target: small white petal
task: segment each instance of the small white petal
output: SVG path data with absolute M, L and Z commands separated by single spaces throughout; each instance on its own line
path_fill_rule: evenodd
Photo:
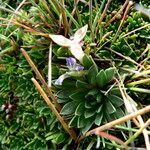
M 81 62 L 82 62 L 84 55 L 85 55 L 80 45 L 78 44 L 73 44 L 75 45 L 71 45 L 70 49 L 69 47 L 71 53 L 72 53 L 73 56 Z
M 136 3 L 135 5 L 135 9 L 140 12 L 148 16 L 149 18 L 150 16 L 150 9 L 147 9 L 142 5 Z
M 71 47 L 70 46 L 72 43 L 72 41 L 68 39 L 61 35 L 54 35 L 50 34 L 49 37 L 57 44 L 61 46 L 67 47 Z
M 88 25 L 86 25 L 82 27 L 76 31 L 74 35 L 74 39 L 73 40 L 77 42 L 79 42 L 85 37 L 88 27 Z

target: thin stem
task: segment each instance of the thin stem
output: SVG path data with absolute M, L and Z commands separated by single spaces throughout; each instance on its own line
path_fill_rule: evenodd
M 69 134 L 74 141 L 76 141 L 77 137 L 76 138 L 76 133 L 70 128 L 68 126 L 64 120 L 60 115 L 53 105 L 50 100 L 46 94 L 37 81 L 33 78 L 31 79 L 34 84 L 45 101 L 48 105 L 52 111 L 56 116 L 57 118 L 60 122 L 64 128 Z
M 126 6 L 128 4 L 129 0 L 126 0 L 122 7 L 120 9 L 113 17 L 114 18 L 112 18 L 106 23 L 105 27 L 107 27 L 110 23 L 111 25 L 111 21 L 112 23 L 116 18 L 123 10 Z
M 150 90 L 148 89 L 140 88 L 132 87 L 127 88 L 132 91 L 143 93 L 150 94 Z
M 137 64 L 135 65 L 142 67 L 140 66 L 144 67 L 143 66 L 139 64 L 135 61 L 129 57 L 127 57 L 123 55 L 120 53 L 119 53 L 112 49 L 107 47 L 105 47 L 106 49 L 111 51 L 121 57 L 133 63 L 133 64 Z
M 92 18 L 92 9 L 93 5 L 92 7 L 93 3 L 92 5 L 92 0 L 90 0 L 89 3 L 90 3 L 89 8 L 90 19 L 89 20 L 90 29 L 92 29 L 92 23 L 93 25 Z M 93 36 L 93 33 L 92 34 Z
M 71 13 L 72 16 L 74 16 L 76 11 L 77 11 L 77 5 L 78 7 L 79 0 L 75 0 L 74 3 L 74 7 Z M 73 21 L 69 20 L 69 26 L 71 26 L 71 22 Z
M 108 0 L 108 1 L 105 6 L 104 10 L 99 19 L 98 24 L 96 28 L 95 35 L 97 33 L 99 26 L 99 24 L 100 26 L 106 14 L 108 8 L 112 0 Z
M 12 19 L 13 19 L 15 15 L 23 5 L 26 1 L 27 0 L 23 0 L 19 5 L 14 12 L 14 13 L 11 17 L 9 22 L 6 28 L 5 33 L 6 34 L 9 27 Z
M 118 83 L 119 88 L 122 96 L 124 100 L 124 103 L 128 113 L 131 113 L 135 111 L 136 107 L 136 103 L 133 101 L 135 100 L 133 100 L 127 95 L 126 90 L 124 86 L 123 81 L 122 82 L 121 77 L 117 70 L 116 71 L 120 79 L 120 84 L 119 82 L 116 78 L 116 80 Z M 136 118 L 134 118 L 132 119 L 136 126 L 139 127 L 140 127 L 140 125 Z
M 48 87 L 52 88 L 51 87 L 52 77 L 52 42 L 51 42 L 49 47 L 49 51 L 48 62 Z
M 145 70 L 147 71 L 143 71 L 139 73 L 137 73 L 131 78 L 133 79 L 143 76 L 148 76 L 146 75 L 150 74 L 150 70 Z
M 143 132 L 144 137 L 147 150 L 150 148 L 150 143 L 149 144 L 149 140 L 150 142 L 149 137 L 147 129 L 144 129 Z M 139 127 L 140 127 L 144 125 L 144 123 L 143 119 L 140 114 L 138 117 L 137 115 L 137 119 L 139 122 Z M 132 104 L 132 107 L 134 112 L 137 111 L 136 105 L 134 104 Z M 129 101 L 133 101 L 133 100 L 126 92 L 126 95 L 129 100 Z
M 125 127 L 120 125 L 116 125 L 115 127 L 114 125 L 114 128 L 128 131 L 137 132 L 139 130 L 137 129 L 132 128 L 128 127 Z
M 44 37 L 49 38 L 49 34 L 47 34 L 40 32 L 37 31 L 32 28 L 29 27 L 23 24 L 13 20 L 9 20 L 5 18 L 1 18 L 0 16 L 0 20 L 7 21 L 5 22 L 10 22 L 17 26 L 21 27 L 25 29 L 29 32 L 32 32 L 32 34 L 37 35 L 43 36 Z
M 115 36 L 112 42 L 113 43 L 116 39 L 120 31 L 125 19 L 128 12 L 131 6 L 133 5 L 133 1 L 129 1 L 128 5 L 127 6 L 123 17 L 121 21 Z
M 146 54 L 144 53 L 147 53 L 150 49 L 150 44 L 148 44 L 146 48 L 139 57 L 138 60 Z
M 58 103 L 56 98 L 51 91 L 48 86 L 41 74 L 38 70 L 36 66 L 34 64 L 27 52 L 22 48 L 21 49 L 22 53 L 26 59 L 33 70 L 41 82 L 44 86 L 45 89 L 47 93 L 51 98 L 54 102 L 56 106 L 56 108 L 60 111 L 61 111 L 61 107 L 59 103 Z
M 123 38 L 133 33 L 135 33 L 135 32 L 147 27 L 150 26 L 150 24 L 147 24 L 143 26 L 131 31 L 120 37 L 121 38 Z
M 92 24 L 92 30 L 91 28 L 92 32 L 93 33 L 94 33 L 93 37 L 91 38 L 95 39 L 96 38 L 96 34 L 95 32 L 94 34 L 95 30 L 98 20 L 99 16 L 101 13 L 104 6 L 106 0 L 103 0 L 101 3 L 101 5 L 97 13 L 96 14 L 96 15 Z
M 144 84 L 142 85 L 147 84 L 149 84 L 150 82 L 150 78 L 146 79 L 144 79 L 132 82 L 127 84 L 127 86 L 134 86 L 140 84 Z
M 122 140 L 113 135 L 107 133 L 102 131 L 103 132 L 99 132 L 98 135 L 99 136 L 104 137 L 105 138 L 116 142 L 123 146 L 124 148 L 129 149 L 127 147 Z
M 150 119 L 148 119 L 146 123 L 134 134 L 132 134 L 134 135 L 130 137 L 124 144 L 127 145 L 132 142 L 135 138 L 139 136 L 139 134 L 141 134 L 146 127 L 150 125 Z
M 107 37 L 111 34 L 113 33 L 113 31 L 109 31 L 111 32 L 107 32 L 102 38 L 101 41 L 104 41 L 106 38 Z
M 61 12 L 63 21 L 63 26 L 65 30 L 65 36 L 68 34 L 70 26 L 69 28 L 69 25 L 66 13 L 64 10 L 65 9 L 64 5 L 65 7 L 64 0 L 60 0 L 62 1 L 60 2 L 64 8 L 64 9 L 60 7 Z
M 35 31 L 33 29 L 25 25 L 15 21 L 11 19 L 12 20 L 5 19 L 7 18 L 1 18 L 0 16 L 0 20 L 6 21 L 7 22 L 12 23 L 18 26 L 25 28 L 25 29 Z

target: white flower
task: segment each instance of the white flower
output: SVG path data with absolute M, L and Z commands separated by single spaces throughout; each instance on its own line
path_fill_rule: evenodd
M 88 25 L 86 25 L 76 31 L 73 37 L 70 38 L 72 39 L 68 39 L 62 35 L 56 35 L 50 34 L 49 37 L 56 43 L 61 46 L 68 47 L 73 56 L 77 59 L 82 63 L 82 58 L 83 60 L 84 53 L 82 49 L 82 45 L 83 45 L 82 41 L 84 37 L 85 36 L 87 31 Z

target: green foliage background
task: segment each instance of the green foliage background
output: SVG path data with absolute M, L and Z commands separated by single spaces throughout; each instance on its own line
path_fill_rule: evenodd
M 70 121 L 70 125 L 74 127 L 77 133 L 81 134 L 90 129 L 91 126 L 95 127 L 97 125 L 111 121 L 113 119 L 123 116 L 125 111 L 121 101 L 121 95 L 108 95 L 108 97 L 102 98 L 106 100 L 105 110 L 97 108 L 96 109 L 97 103 L 103 103 L 99 98 L 104 96 L 102 92 L 108 90 L 113 83 L 109 82 L 99 91 L 99 85 L 94 80 L 98 74 L 107 74 L 106 70 L 113 66 L 109 63 L 96 61 L 98 59 L 102 60 L 111 58 L 111 61 L 113 61 L 121 74 L 125 74 L 121 67 L 136 69 L 136 65 L 124 59 L 109 51 L 102 45 L 106 42 L 108 42 L 107 46 L 120 53 L 131 58 L 136 61 L 138 61 L 141 54 L 145 49 L 149 41 L 150 27 L 143 29 L 136 33 L 126 37 L 125 39 L 118 38 L 115 42 L 111 43 L 119 26 L 120 20 L 114 22 L 104 30 L 100 27 L 95 39 L 93 40 L 91 36 L 90 17 L 89 9 L 87 5 L 83 3 L 79 3 L 77 11 L 75 15 L 75 21 L 69 15 L 74 8 L 73 1 L 65 1 L 66 8 L 65 12 L 72 23 L 67 30 L 62 23 L 59 27 L 59 18 L 60 12 L 52 6 L 53 2 L 48 1 L 30 0 L 29 5 L 25 5 L 20 12 L 20 16 L 15 16 L 14 19 L 25 25 L 35 29 L 41 33 L 47 34 L 51 33 L 56 34 L 65 34 L 67 31 L 67 36 L 72 34 L 80 27 L 88 23 L 89 25 L 89 30 L 85 39 L 85 45 L 95 42 L 99 46 L 90 48 L 84 47 L 91 54 L 96 64 L 91 64 L 87 59 L 83 66 L 89 71 L 87 76 L 83 79 L 79 78 L 68 79 L 64 82 L 62 87 L 53 87 L 57 97 L 63 108 L 61 114 L 65 116 Z M 22 55 L 20 49 L 22 45 L 28 52 L 34 62 L 46 80 L 47 79 L 48 63 L 48 56 L 50 40 L 47 36 L 38 35 L 34 32 L 29 32 L 23 28 L 12 24 L 7 26 L 9 22 L 1 21 L 2 25 L 0 28 L 0 105 L 7 103 L 14 105 L 16 109 L 9 113 L 3 110 L 0 111 L 0 149 L 9 149 L 13 150 L 26 149 L 37 149 L 41 150 L 50 149 L 60 149 L 65 148 L 69 149 L 76 145 L 70 140 L 69 136 L 58 121 L 37 91 L 30 79 L 36 76 L 25 59 Z M 64 68 L 60 65 L 65 65 L 65 58 L 71 56 L 69 52 L 66 53 L 66 49 L 53 45 L 53 79 L 57 79 L 64 71 Z M 132 9 L 122 28 L 120 35 L 122 35 L 134 29 L 145 25 L 149 23 L 149 18 L 145 17 L 133 9 Z M 96 143 L 99 139 L 103 145 L 104 149 L 111 149 L 114 147 L 113 143 L 102 138 L 92 137 L 88 137 L 83 143 L 79 144 L 82 149 L 87 147 L 86 144 L 92 145 L 93 141 L 93 148 L 96 148 Z M 147 105 L 150 100 L 148 94 L 133 92 L 129 90 L 129 94 L 141 105 Z M 21 0 L 15 1 L 8 1 L 0 1 L 3 8 L 11 10 L 11 8 L 16 9 Z M 116 0 L 109 8 L 108 13 L 103 23 L 111 18 L 111 12 L 114 10 L 118 10 L 118 8 L 122 3 Z M 11 19 L 12 14 L 7 11 L 0 11 L 0 17 Z M 93 7 L 92 21 L 96 15 L 97 9 L 101 6 L 99 1 L 98 3 L 94 3 Z M 106 41 L 101 40 L 102 36 L 113 30 L 113 32 L 107 39 Z M 95 99 L 100 102 L 95 102 L 86 104 L 86 98 L 91 100 Z M 143 0 L 142 2 L 146 8 L 150 6 L 149 1 Z M 117 100 L 113 107 L 112 103 L 108 103 L 108 99 L 113 99 Z M 145 85 L 138 85 L 137 87 L 149 89 L 149 84 Z M 125 83 L 129 82 L 131 77 L 129 73 Z M 104 81 L 105 75 L 97 79 Z M 150 55 L 145 54 L 142 59 L 144 59 Z M 146 61 L 146 66 L 150 65 L 150 62 Z M 77 104 L 74 103 L 75 99 L 79 100 Z M 96 114 L 96 110 L 99 111 L 100 116 Z M 106 116 L 104 120 L 101 120 L 102 116 Z M 117 134 L 122 138 L 123 138 L 123 134 Z M 129 134 L 125 134 L 125 138 L 128 138 Z M 81 92 L 83 87 L 85 93 Z M 110 115 L 114 113 L 116 114 L 116 116 Z M 86 66 L 89 62 L 90 67 Z M 90 84 L 91 88 L 86 86 Z M 56 5 L 57 0 L 53 3 Z M 43 4 L 47 4 L 48 8 Z M 88 128 L 84 128 L 86 124 Z M 84 115 L 80 113 L 84 112 Z

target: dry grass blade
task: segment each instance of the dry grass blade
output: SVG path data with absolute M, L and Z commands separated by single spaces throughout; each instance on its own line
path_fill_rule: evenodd
M 12 19 L 14 18 L 15 14 L 17 14 L 17 13 L 22 6 L 23 6 L 26 1 L 27 0 L 23 0 L 19 5 L 14 12 L 14 14 L 12 15 L 10 20 L 6 28 L 5 33 L 6 35 L 7 31 L 7 30 L 9 27 Z
M 127 98 L 125 92 L 126 94 L 125 90 L 122 89 L 125 89 L 123 84 L 121 80 L 121 83 L 118 83 L 120 82 L 116 79 L 117 82 L 122 96 L 124 101 L 125 106 L 128 113 L 130 113 L 134 112 L 133 107 L 132 109 L 132 105 L 137 105 L 133 103 L 135 102 L 134 101 L 130 102 L 129 101 Z M 140 127 L 140 125 L 138 121 L 137 122 L 136 118 L 134 118 L 132 119 L 136 126 L 139 127 Z
M 125 56 L 120 53 L 119 53 L 112 49 L 107 47 L 103 47 L 106 48 L 108 50 L 109 50 L 121 57 L 127 60 L 140 67 L 144 68 L 145 67 L 135 61 L 129 57 Z
M 69 24 L 66 13 L 63 8 L 60 7 L 61 12 L 63 21 L 63 26 L 65 30 L 65 34 L 66 36 L 69 31 Z M 64 0 L 61 0 L 62 7 L 66 7 L 65 6 Z
M 137 111 L 136 105 L 131 97 L 127 94 L 125 90 L 124 91 L 126 99 L 128 102 L 129 103 L 128 108 L 130 108 L 131 111 L 129 112 L 133 112 Z M 137 120 L 134 118 L 133 119 L 134 123 L 139 127 L 141 127 L 144 123 L 144 122 L 141 116 L 139 116 L 141 115 L 137 116 Z M 150 147 L 149 139 L 148 134 L 146 128 L 145 130 L 144 128 L 143 133 L 145 140 L 146 146 L 147 148 Z M 138 122 L 136 121 L 138 120 Z M 136 124 L 138 123 L 138 125 Z M 126 108 L 127 110 L 127 107 Z
M 121 139 L 117 138 L 117 137 L 112 135 L 105 132 L 99 132 L 98 135 L 99 136 L 103 137 L 116 142 L 123 146 L 124 148 L 128 149 L 128 148 Z
M 1 18 L 0 16 L 0 20 L 1 20 L 12 23 L 20 27 L 22 27 L 28 30 L 35 31 L 33 29 L 25 25 L 18 22 L 14 20 L 9 20 L 5 18 Z
M 52 77 L 52 42 L 51 42 L 49 47 L 49 51 L 48 62 L 48 87 L 52 88 L 51 87 Z
M 112 18 L 106 23 L 105 27 L 106 27 L 112 23 L 110 22 L 113 22 L 116 18 L 123 10 L 126 6 L 128 4 L 129 0 L 126 0 L 122 7 L 120 9 L 113 17 L 114 18 Z
M 115 36 L 112 42 L 113 43 L 116 39 L 121 29 L 125 19 L 129 10 L 133 4 L 133 1 L 129 1 L 128 5 L 127 6 L 124 14 L 121 21 Z
M 150 74 L 150 69 L 148 70 L 146 70 L 139 73 L 137 73 L 131 78 L 133 79 L 143 76 L 148 76 L 146 75 Z
M 133 86 L 141 84 L 145 85 L 143 84 L 150 84 L 150 78 L 146 78 L 148 79 L 143 79 L 136 81 L 131 82 L 126 85 L 131 86 Z
M 77 8 L 77 6 L 79 2 L 79 0 L 75 0 L 77 1 L 74 1 L 74 8 L 71 13 L 72 16 L 74 16 Z M 71 24 L 71 20 L 70 19 L 69 24 Z
M 135 33 L 135 32 L 145 28 L 149 26 L 150 26 L 150 24 L 147 24 L 143 26 L 131 31 L 120 37 L 121 38 L 123 38 L 133 33 Z
M 33 33 L 31 34 L 43 36 L 44 37 L 49 38 L 49 34 L 44 34 L 46 33 L 39 32 L 35 30 L 34 29 L 27 26 L 14 20 L 9 20 L 5 18 L 1 18 L 0 16 L 0 20 L 7 21 L 5 22 L 10 22 L 15 25 L 19 27 L 21 27 L 25 29 L 26 31 L 31 32 Z
M 22 50 L 21 48 L 22 53 L 30 65 L 31 67 L 32 68 L 39 79 L 44 86 L 45 89 L 47 93 L 51 98 L 54 102 L 56 106 L 56 108 L 60 111 L 61 111 L 61 107 L 59 103 L 58 103 L 56 98 L 51 91 L 48 86 L 41 74 L 38 70 L 36 66 L 34 64 L 27 52 L 22 48 Z
M 148 44 L 146 48 L 139 57 L 138 60 L 146 54 L 150 49 L 150 44 Z
M 107 4 L 105 6 L 104 10 L 99 19 L 98 24 L 95 31 L 95 34 L 97 34 L 99 26 L 101 25 L 101 23 L 103 20 L 106 14 L 108 8 L 112 0 L 108 0 Z
M 133 113 L 137 111 L 138 111 L 136 107 L 137 107 L 137 105 L 134 101 L 127 93 L 124 86 L 123 81 L 121 78 L 120 74 L 118 72 L 116 68 L 116 71 L 120 80 L 120 84 L 118 80 L 118 85 L 121 93 L 124 100 L 125 106 L 128 112 Z M 141 115 L 137 116 L 137 121 L 136 118 L 131 119 L 134 121 L 135 125 L 137 125 L 139 127 L 143 125 L 144 123 L 144 122 L 141 116 L 139 116 Z M 147 149 L 150 147 L 149 138 L 148 133 L 146 129 L 144 129 L 143 132 L 144 137 Z
M 111 32 L 108 32 L 104 35 L 102 37 L 100 41 L 101 44 L 102 41 L 106 41 L 104 40 L 113 33 L 113 31 L 109 31 Z
M 68 126 L 64 120 L 60 115 L 53 105 L 48 97 L 39 84 L 33 77 L 32 79 L 31 79 L 34 84 L 43 98 L 46 102 L 52 111 L 56 116 L 57 118 L 60 122 L 64 128 L 69 134 L 71 138 L 75 141 L 76 141 L 77 137 L 76 138 L 76 133 L 70 128 Z
M 142 127 L 132 136 L 123 144 L 129 145 L 127 144 L 131 143 L 137 136 L 138 138 L 138 135 L 142 133 L 144 129 L 150 125 L 150 120 L 149 118 L 143 126 L 142 124 Z
M 69 31 L 69 25 L 66 13 L 65 9 L 66 11 L 64 0 L 59 1 L 57 0 L 52 0 L 53 4 L 54 4 L 56 9 L 59 11 L 59 15 L 60 21 L 62 24 L 65 31 L 65 37 Z

